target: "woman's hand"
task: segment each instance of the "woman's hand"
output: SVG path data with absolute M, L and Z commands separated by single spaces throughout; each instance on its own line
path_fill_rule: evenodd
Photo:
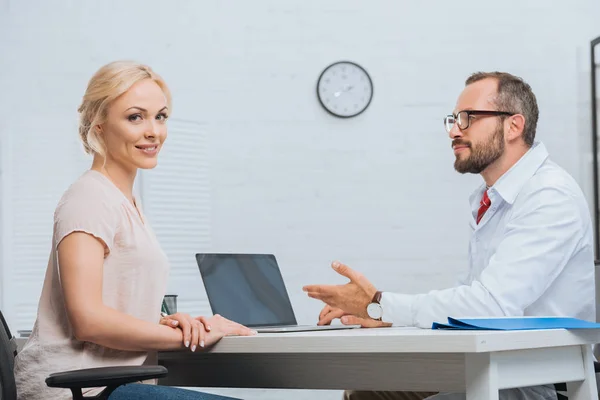
M 183 336 L 183 343 L 185 347 L 190 348 L 193 353 L 199 345 L 202 349 L 206 344 L 207 335 L 211 330 L 211 326 L 207 318 L 201 316 L 194 318 L 188 314 L 184 313 L 177 313 L 160 318 L 160 324 L 181 329 Z
M 257 334 L 257 332 L 249 328 L 220 316 L 218 313 L 213 316 L 205 320 L 211 328 L 206 337 L 206 345 L 209 346 L 213 345 L 225 336 L 252 336 Z

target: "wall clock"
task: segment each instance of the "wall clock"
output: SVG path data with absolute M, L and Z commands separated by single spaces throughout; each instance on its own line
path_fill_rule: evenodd
M 359 65 L 353 62 L 347 61 L 341 61 L 332 64 L 325 68 L 319 77 L 317 84 L 317 96 L 322 106 L 331 114 L 337 117 L 344 118 L 348 118 L 356 116 L 362 113 L 369 105 L 373 96 L 373 83 L 367 71 Z

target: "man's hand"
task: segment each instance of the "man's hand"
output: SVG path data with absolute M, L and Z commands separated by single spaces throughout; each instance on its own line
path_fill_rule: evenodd
M 317 325 L 330 325 L 333 320 L 337 318 L 341 318 L 345 315 L 347 315 L 343 310 L 326 305 L 320 313 L 319 318 Z
M 368 318 L 366 311 L 367 306 L 373 298 L 377 290 L 362 274 L 351 269 L 347 266 L 338 262 L 334 262 L 331 267 L 340 274 L 351 280 L 346 285 L 309 285 L 302 288 L 307 293 L 309 297 L 321 300 L 331 307 L 341 309 L 344 313 L 364 318 Z
M 355 316 L 351 315 L 347 315 L 343 310 L 326 305 L 319 315 L 319 320 L 318 325 L 330 325 L 332 320 L 336 318 L 340 318 L 343 325 L 359 325 L 364 328 L 387 327 L 392 326 L 392 324 L 380 321 L 374 320 L 370 318 L 362 318 Z

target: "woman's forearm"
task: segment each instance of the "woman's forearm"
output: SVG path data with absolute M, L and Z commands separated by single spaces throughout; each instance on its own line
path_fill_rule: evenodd
M 130 351 L 171 350 L 183 348 L 183 337 L 182 330 L 142 320 L 102 305 L 85 314 L 85 320 L 72 325 L 79 327 L 75 334 L 78 340 L 90 342 L 114 349 Z

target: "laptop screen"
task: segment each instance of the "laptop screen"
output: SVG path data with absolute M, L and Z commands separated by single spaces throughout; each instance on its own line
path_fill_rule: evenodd
M 296 325 L 296 320 L 275 256 L 267 254 L 195 254 L 211 308 L 214 313 L 249 327 L 256 326 L 267 326 Z

